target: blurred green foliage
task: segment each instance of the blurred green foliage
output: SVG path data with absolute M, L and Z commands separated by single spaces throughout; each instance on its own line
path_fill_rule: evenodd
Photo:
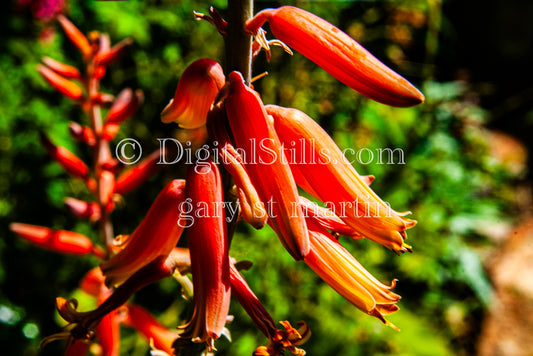
M 383 282 L 399 279 L 396 291 L 402 296 L 401 311 L 389 317 L 402 331 L 396 332 L 358 311 L 334 292 L 303 264 L 293 262 L 270 229 L 258 231 L 240 225 L 232 243 L 231 255 L 239 260 L 251 260 L 255 265 L 243 275 L 276 320 L 307 321 L 314 335 L 304 347 L 310 355 L 453 355 L 473 353 L 484 307 L 491 301 L 491 290 L 478 255 L 489 242 L 484 235 L 495 224 L 509 220 L 512 204 L 512 176 L 490 157 L 483 125 L 487 114 L 468 100 L 468 87 L 456 82 L 442 83 L 431 79 L 439 29 L 433 20 L 440 19 L 439 3 L 415 0 L 378 2 L 349 1 L 331 2 L 256 2 L 257 9 L 295 3 L 337 24 L 364 45 L 376 56 L 413 81 L 426 94 L 427 102 L 419 107 L 404 109 L 390 108 L 361 97 L 297 54 L 291 57 L 275 47 L 271 64 L 261 54 L 254 67 L 254 75 L 267 70 L 269 75 L 254 84 L 266 102 L 299 108 L 320 122 L 342 148 L 353 148 L 356 154 L 348 157 L 361 173 L 377 176 L 371 187 L 397 210 L 411 210 L 419 225 L 409 231 L 408 243 L 414 246 L 413 254 L 399 256 L 368 241 L 341 240 L 366 268 Z M 70 140 L 67 128 L 68 121 L 86 122 L 81 109 L 54 91 L 38 75 L 34 67 L 44 55 L 79 66 L 82 61 L 56 24 L 37 24 L 25 11 L 12 11 L 1 14 L 0 69 L 0 289 L 0 334 L 3 355 L 58 355 L 64 346 L 59 341 L 37 351 L 40 338 L 60 330 L 53 303 L 56 296 L 77 297 L 83 308 L 89 309 L 81 292 L 75 292 L 80 277 L 98 261 L 56 255 L 21 242 L 7 229 L 9 222 L 17 221 L 79 231 L 97 239 L 96 227 L 67 216 L 62 203 L 64 196 L 89 197 L 82 183 L 67 176 L 45 153 L 38 143 L 38 133 L 42 131 L 89 161 L 89 151 Z M 157 138 L 173 136 L 176 126 L 160 124 L 159 113 L 173 95 L 181 72 L 192 60 L 205 56 L 223 62 L 223 41 L 210 23 L 194 21 L 193 10 L 206 13 L 211 2 L 203 1 L 152 0 L 115 2 L 70 0 L 67 14 L 84 33 L 93 30 L 109 33 L 113 44 L 128 36 L 135 41 L 127 56 L 111 67 L 102 83 L 108 93 L 117 94 L 123 87 L 140 88 L 145 92 L 146 102 L 115 140 L 131 136 L 141 141 L 146 154 L 158 148 Z M 183 175 L 183 166 L 171 166 L 129 196 L 113 216 L 116 233 L 129 233 L 135 228 L 166 181 Z M 134 299 L 158 315 L 170 329 L 186 320 L 188 310 L 175 283 L 164 281 L 140 291 Z M 216 344 L 220 355 L 250 355 L 254 348 L 266 342 L 235 300 L 230 309 L 236 320 L 229 325 L 234 342 L 220 341 Z M 148 347 L 125 328 L 122 347 L 124 355 L 148 355 Z M 402 149 L 405 165 L 393 158 L 394 164 L 378 164 L 379 148 Z M 47 40 L 39 39 L 40 31 L 50 27 L 58 32 Z M 217 0 L 213 3 L 224 16 L 225 1 Z

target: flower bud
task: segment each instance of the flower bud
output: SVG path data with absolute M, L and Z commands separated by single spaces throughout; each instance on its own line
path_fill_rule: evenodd
M 46 227 L 21 223 L 12 223 L 9 227 L 13 232 L 36 245 L 56 252 L 75 255 L 81 255 L 94 254 L 100 257 L 103 257 L 103 251 L 97 246 L 93 245 L 92 241 L 86 236 L 75 232 L 64 230 L 53 230 Z
M 44 57 L 42 60 L 44 64 L 58 74 L 62 76 L 67 78 L 80 79 L 81 75 L 78 69 L 74 67 L 60 62 L 53 59 L 49 57 Z
M 91 47 L 87 39 L 76 26 L 63 15 L 59 14 L 57 18 L 64 31 L 70 40 L 81 52 L 86 59 L 91 55 L 92 51 Z
M 61 93 L 66 96 L 74 100 L 80 100 L 83 96 L 83 92 L 81 88 L 76 84 L 70 81 L 61 75 L 49 68 L 38 63 L 37 69 L 44 79 Z
M 245 26 L 248 31 L 257 34 L 264 21 L 269 21 L 271 31 L 280 40 L 320 66 L 337 79 L 349 87 L 374 100 L 391 106 L 406 107 L 416 105 L 424 101 L 424 96 L 412 84 L 389 68 L 371 54 L 358 43 L 341 30 L 319 17 L 302 9 L 290 6 L 285 6 L 275 9 L 267 9 L 260 12 L 253 18 L 247 22 Z
M 44 147 L 53 159 L 63 167 L 63 169 L 73 176 L 85 179 L 89 177 L 89 170 L 86 164 L 79 158 L 71 152 L 65 148 L 61 146 L 56 146 L 46 135 L 42 134 L 40 136 L 41 142 Z

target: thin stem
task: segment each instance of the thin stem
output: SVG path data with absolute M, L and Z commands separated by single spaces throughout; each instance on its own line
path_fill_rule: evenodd
M 228 0 L 228 28 L 225 45 L 226 45 L 226 73 L 228 74 L 232 71 L 239 71 L 242 75 L 248 85 L 250 84 L 252 71 L 252 37 L 244 32 L 244 23 L 253 16 L 253 0 Z
M 102 138 L 103 134 L 103 123 L 100 105 L 95 103 L 91 98 L 95 98 L 99 91 L 99 79 L 93 78 L 94 68 L 92 61 L 88 63 L 87 77 L 87 91 L 90 103 L 89 112 L 91 123 L 96 139 L 96 144 L 94 150 L 94 169 L 97 185 L 97 190 L 96 195 L 97 201 L 100 207 L 101 215 L 99 222 L 100 233 L 108 251 L 110 246 L 112 246 L 114 237 L 113 226 L 105 202 L 101 201 L 102 196 L 101 191 L 103 188 L 100 179 L 100 174 L 102 165 L 111 158 L 109 143 Z

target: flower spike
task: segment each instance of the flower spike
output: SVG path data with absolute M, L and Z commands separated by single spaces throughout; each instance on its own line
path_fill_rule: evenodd
M 128 239 L 124 248 L 116 255 L 109 260 L 104 262 L 100 266 L 106 278 L 106 285 L 110 286 L 122 283 L 137 271 L 160 256 L 168 256 L 171 251 L 175 246 L 180 237 L 184 227 L 178 221 L 180 214 L 180 205 L 184 200 L 185 180 L 174 180 L 167 185 L 158 196 L 152 205 L 146 216 L 138 227 Z
M 347 86 L 374 100 L 391 106 L 406 107 L 416 105 L 424 101 L 424 95 L 405 79 L 386 66 L 371 54 L 358 43 L 341 30 L 319 17 L 302 9 L 290 6 L 284 6 L 276 9 L 267 9 L 260 12 L 245 24 L 246 29 L 255 35 L 259 33 L 264 22 L 268 21 L 273 34 L 284 43 L 301 53 Z
M 208 112 L 219 90 L 223 87 L 225 80 L 224 74 L 221 66 L 217 62 L 207 58 L 203 58 L 197 60 L 188 66 L 183 73 L 179 81 L 174 97 L 161 113 L 161 119 L 163 123 L 169 123 L 175 121 L 181 127 L 187 129 L 192 129 L 200 127 L 205 124 Z
M 221 179 L 218 167 L 211 161 L 205 161 L 189 166 L 187 173 L 187 200 L 193 208 L 191 225 L 187 231 L 194 288 L 194 309 L 192 319 L 185 325 L 180 327 L 182 331 L 178 344 L 188 339 L 198 343 L 204 343 L 209 350 L 213 349 L 214 340 L 222 335 L 229 309 L 230 297 L 230 274 L 229 243 L 226 224 L 226 218 L 223 205 L 224 199 Z
M 236 145 L 240 149 L 244 151 L 244 157 L 245 167 L 263 203 L 268 206 L 269 223 L 276 232 L 282 243 L 295 260 L 300 260 L 309 252 L 308 234 L 303 213 L 298 203 L 298 193 L 295 182 L 291 173 L 278 137 L 268 117 L 260 97 L 256 92 L 245 85 L 242 75 L 238 72 L 232 72 L 229 76 L 229 94 L 226 100 L 226 111 Z
M 272 105 L 267 105 L 266 110 L 273 117 L 276 130 L 282 142 L 288 147 L 295 142 L 301 143 L 296 150 L 296 162 L 303 162 L 296 167 L 302 174 L 295 176 L 305 177 L 304 190 L 308 184 L 312 189 L 309 193 L 328 204 L 332 204 L 333 211 L 358 233 L 397 252 L 410 251 L 410 246 L 404 244 L 405 230 L 414 226 L 416 221 L 402 217 L 403 213 L 399 213 L 393 210 L 375 194 L 344 156 L 336 144 L 322 128 L 312 119 L 304 113 L 296 109 L 289 109 Z

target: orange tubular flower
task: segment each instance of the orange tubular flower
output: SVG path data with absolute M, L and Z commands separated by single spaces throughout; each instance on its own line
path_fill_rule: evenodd
M 102 66 L 106 66 L 114 62 L 124 55 L 128 47 L 132 44 L 132 39 L 126 38 L 112 47 L 108 50 L 97 54 L 95 58 L 95 62 Z
M 104 262 L 100 266 L 106 278 L 106 284 L 110 286 L 122 283 L 137 271 L 160 256 L 168 256 L 180 238 L 183 228 L 178 222 L 180 214 L 179 208 L 184 199 L 185 180 L 174 180 L 167 185 L 158 196 L 152 205 L 146 216 L 138 227 L 128 239 L 124 248 L 116 255 L 109 260 Z
M 42 75 L 44 79 L 61 93 L 66 96 L 70 98 L 75 100 L 79 100 L 83 97 L 83 93 L 82 89 L 78 85 L 71 81 L 67 79 L 53 70 L 38 63 L 37 68 L 38 72 Z
M 399 213 L 393 210 L 374 193 L 344 156 L 336 144 L 322 128 L 310 117 L 298 110 L 269 105 L 265 109 L 273 117 L 275 128 L 281 140 L 288 148 L 292 142 L 297 142 L 296 161 L 304 164 L 297 164 L 302 176 L 306 178 L 303 188 L 308 184 L 312 189 L 311 194 L 322 201 L 333 205 L 334 213 L 340 217 L 351 227 L 360 234 L 397 252 L 410 251 L 410 246 L 403 243 L 406 236 L 405 230 L 414 226 L 417 222 L 401 216 L 408 213 Z
M 174 330 L 170 330 L 163 326 L 143 308 L 133 305 L 128 305 L 128 309 L 127 316 L 124 322 L 125 324 L 138 330 L 148 341 L 153 340 L 155 348 L 163 351 L 169 355 L 174 355 L 172 344 L 178 337 L 178 333 Z
M 301 260 L 309 251 L 309 239 L 304 217 L 298 202 L 298 191 L 278 137 L 272 125 L 269 121 L 265 108 L 258 94 L 245 85 L 241 74 L 233 71 L 229 76 L 229 94 L 226 100 L 226 111 L 235 142 L 237 147 L 244 151 L 245 157 L 243 157 L 246 169 L 263 203 L 268 206 L 269 222 L 285 247 L 295 260 Z
M 359 309 L 368 314 L 377 318 L 390 327 L 397 329 L 394 325 L 385 319 L 384 315 L 390 314 L 400 309 L 395 304 L 401 297 L 390 290 L 396 285 L 394 280 L 391 286 L 384 285 L 376 279 L 367 271 L 360 264 L 344 247 L 325 230 L 313 222 L 308 222 L 311 246 L 310 252 L 303 261 L 314 270 L 319 276 L 342 296 Z
M 128 87 L 120 92 L 107 114 L 106 119 L 106 124 L 115 124 L 120 123 L 126 120 L 134 114 L 144 100 L 144 96 L 142 90 L 136 90 L 135 93 Z
M 86 59 L 91 55 L 92 51 L 91 45 L 90 45 L 88 40 L 75 25 L 71 22 L 64 16 L 60 14 L 56 17 L 64 31 L 71 41 L 81 52 Z
M 96 138 L 94 132 L 91 128 L 87 126 L 83 126 L 75 122 L 69 122 L 69 129 L 70 133 L 74 139 L 84 142 L 90 146 L 94 146 L 96 143 Z
M 89 170 L 86 164 L 79 158 L 71 152 L 65 148 L 61 146 L 56 146 L 46 135 L 42 134 L 40 136 L 41 142 L 44 147 L 48 153 L 52 156 L 52 158 L 62 166 L 64 170 L 74 176 L 85 179 L 89 178 Z
M 232 294 L 238 301 L 251 318 L 254 323 L 263 334 L 269 338 L 274 337 L 277 329 L 274 321 L 270 315 L 250 288 L 236 267 L 231 263 L 230 268 L 231 288 Z
M 191 319 L 186 325 L 179 327 L 184 329 L 180 336 L 181 339 L 190 339 L 194 342 L 204 342 L 211 351 L 215 339 L 222 335 L 228 313 L 231 293 L 230 287 L 229 244 L 226 223 L 222 183 L 218 167 L 211 161 L 204 161 L 188 168 L 187 176 L 187 200 L 192 206 L 193 221 L 187 232 L 190 255 L 194 289 L 194 311 Z
M 163 123 L 177 122 L 180 127 L 187 129 L 199 128 L 205 124 L 208 112 L 212 105 L 216 95 L 223 86 L 225 82 L 225 77 L 221 66 L 217 62 L 207 58 L 203 58 L 197 60 L 188 66 L 183 73 L 179 81 L 174 97 L 161 113 L 161 119 Z
M 246 29 L 256 35 L 265 21 L 269 22 L 271 31 L 279 39 L 314 62 L 344 84 L 364 95 L 374 100 L 391 106 L 406 107 L 416 105 L 424 101 L 424 96 L 412 84 L 383 64 L 353 39 L 336 27 L 317 16 L 299 8 L 288 6 L 284 6 L 276 9 L 267 9 L 260 12 L 245 24 Z
M 93 222 L 98 221 L 101 215 L 100 207 L 97 203 L 93 202 L 88 202 L 69 197 L 64 199 L 64 203 L 69 209 L 71 213 L 75 216 L 79 218 L 86 218 Z
M 232 176 L 238 189 L 239 203 L 241 210 L 241 215 L 244 220 L 255 228 L 260 229 L 266 224 L 268 217 L 265 207 L 258 194 L 244 166 L 243 159 L 233 146 L 225 127 L 224 126 L 225 114 L 221 106 L 217 106 L 212 108 L 208 115 L 207 122 L 207 127 L 209 134 L 215 142 L 218 142 L 219 148 L 218 152 L 222 163 L 226 169 Z
M 49 57 L 44 57 L 42 60 L 44 64 L 58 74 L 64 77 L 69 78 L 80 79 L 81 75 L 78 69 L 74 67 L 60 62 L 53 59 Z
M 304 197 L 300 196 L 300 204 L 305 213 L 306 219 L 310 219 L 314 221 L 322 227 L 329 230 L 333 233 L 337 235 L 349 236 L 355 239 L 364 238 L 359 233 L 349 226 L 329 209 L 322 207 Z
M 158 163 L 161 159 L 161 151 L 156 151 L 140 162 L 132 168 L 125 171 L 117 178 L 115 186 L 115 193 L 120 194 L 124 194 L 138 187 L 154 174 L 154 173 L 159 167 Z
M 64 230 L 53 230 L 46 227 L 21 223 L 13 223 L 9 225 L 10 230 L 27 240 L 43 248 L 64 254 L 81 255 L 94 254 L 99 257 L 103 257 L 104 253 L 98 246 L 93 245 L 92 241 L 86 236 L 75 232 Z

